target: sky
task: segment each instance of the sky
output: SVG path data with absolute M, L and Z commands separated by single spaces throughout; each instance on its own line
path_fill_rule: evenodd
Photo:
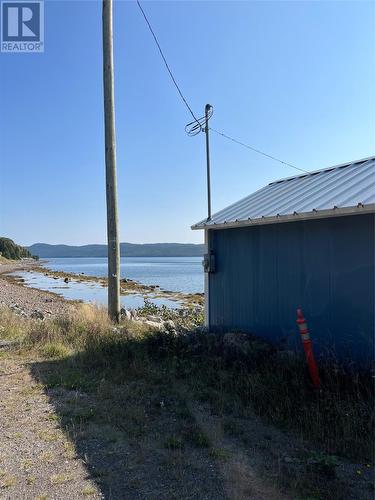
M 214 106 L 211 126 L 239 140 L 306 170 L 313 170 L 374 155 L 375 138 L 375 2 L 324 2 L 146 1 L 143 5 L 178 82 L 195 113 L 202 116 L 206 102 Z M 45 1 L 45 52 L 37 54 L 0 53 L 0 233 L 26 246 L 36 242 L 75 244 L 106 243 L 106 227 L 102 70 L 101 1 L 53 1 Z M 203 242 L 203 232 L 191 230 L 189 226 L 207 216 L 204 134 L 189 138 L 183 129 L 191 118 L 171 81 L 135 1 L 114 1 L 115 101 L 116 107 L 118 187 L 121 242 Z M 214 212 L 277 179 L 298 174 L 295 170 L 250 151 L 211 132 L 212 208 Z

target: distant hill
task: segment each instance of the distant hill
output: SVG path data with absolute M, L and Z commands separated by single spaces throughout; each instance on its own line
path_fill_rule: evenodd
M 120 248 L 121 256 L 136 257 L 177 257 L 200 256 L 204 255 L 204 245 L 200 244 L 159 243 L 151 244 L 143 244 L 121 243 Z M 107 245 L 96 244 L 80 246 L 58 245 L 52 245 L 41 243 L 36 243 L 27 248 L 32 254 L 42 258 L 67 257 L 107 257 Z
M 6 259 L 15 260 L 19 260 L 26 257 L 31 258 L 32 254 L 25 248 L 18 245 L 12 240 L 4 237 L 0 237 L 0 256 Z

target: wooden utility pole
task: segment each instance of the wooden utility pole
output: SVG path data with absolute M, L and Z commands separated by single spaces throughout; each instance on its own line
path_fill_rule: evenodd
M 104 93 L 105 137 L 106 188 L 107 212 L 108 265 L 108 313 L 112 320 L 118 322 L 120 317 L 120 254 L 118 222 L 116 157 L 115 119 L 114 104 L 114 75 L 113 52 L 112 13 L 112 0 L 103 0 L 102 27 L 103 25 L 103 71 Z
M 208 211 L 208 215 L 207 220 L 211 220 L 211 193 L 210 170 L 210 158 L 209 135 L 209 128 L 208 124 L 210 116 L 210 111 L 212 110 L 212 106 L 210 104 L 206 104 L 205 109 L 205 127 L 204 129 L 206 137 L 206 158 L 207 180 L 207 195 Z

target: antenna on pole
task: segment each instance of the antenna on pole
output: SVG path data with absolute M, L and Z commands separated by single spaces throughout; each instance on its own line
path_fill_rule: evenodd
M 206 104 L 205 109 L 205 115 L 202 117 L 187 124 L 185 128 L 186 133 L 190 136 L 194 136 L 201 132 L 204 132 L 206 137 L 206 158 L 207 180 L 207 195 L 208 213 L 207 220 L 211 220 L 211 193 L 210 170 L 210 159 L 209 136 L 209 128 L 208 124 L 209 120 L 213 114 L 213 106 L 209 104 Z
M 110 317 L 113 321 L 118 322 L 120 315 L 120 255 L 118 221 L 117 188 L 116 155 L 115 126 L 114 93 L 113 45 L 112 20 L 112 0 L 103 0 L 103 11 L 102 15 L 103 31 L 103 72 L 104 94 L 105 139 L 106 188 L 107 214 L 108 256 L 108 312 Z

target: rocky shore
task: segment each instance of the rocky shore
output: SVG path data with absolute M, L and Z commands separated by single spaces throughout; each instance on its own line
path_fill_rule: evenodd
M 70 312 L 76 306 L 77 302 L 66 299 L 55 293 L 41 290 L 24 285 L 22 280 L 12 273 L 27 271 L 37 272 L 55 278 L 63 278 L 66 283 L 73 281 L 95 282 L 103 286 L 107 286 L 107 279 L 103 278 L 48 270 L 35 261 L 25 260 L 20 262 L 14 261 L 0 264 L 0 307 L 5 306 L 22 316 L 41 320 L 58 316 Z M 196 315 L 203 309 L 203 294 L 187 294 L 164 291 L 155 286 L 147 286 L 125 278 L 121 282 L 121 294 L 139 293 L 144 295 L 145 299 L 150 298 L 162 297 L 180 301 L 183 306 L 177 316 L 179 320 L 183 318 L 188 309 Z M 169 318 L 161 318 L 161 314 L 151 314 L 144 311 L 140 314 L 135 311 L 129 311 L 122 309 L 122 316 L 126 319 L 144 323 L 148 326 L 158 329 L 169 328 L 174 329 L 173 321 L 168 322 Z
M 41 319 L 57 316 L 69 312 L 74 306 L 74 302 L 67 301 L 56 294 L 32 288 L 27 288 L 9 277 L 8 274 L 17 271 L 27 271 L 35 268 L 35 262 L 14 262 L 0 265 L 0 306 L 6 306 L 22 316 Z
M 154 298 L 164 298 L 181 302 L 186 306 L 203 306 L 204 302 L 204 293 L 188 293 L 176 292 L 162 289 L 157 285 L 146 285 L 130 279 L 124 278 L 120 280 L 120 292 L 122 295 L 138 293 L 148 297 L 151 293 Z M 53 278 L 62 278 L 67 284 L 69 281 L 82 282 L 93 282 L 105 287 L 107 286 L 108 282 L 107 278 L 88 275 L 84 274 L 85 273 L 78 274 L 62 271 L 51 270 L 37 265 L 32 268 L 32 270 Z

